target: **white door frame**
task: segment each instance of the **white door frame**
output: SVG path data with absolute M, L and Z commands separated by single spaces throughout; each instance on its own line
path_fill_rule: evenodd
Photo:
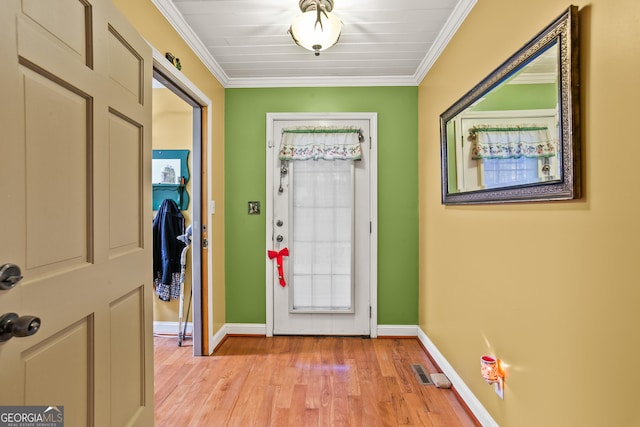
M 377 239 L 377 174 L 377 113 L 346 112 L 342 113 L 320 113 L 267 113 L 266 122 L 266 192 L 265 215 L 266 227 L 265 246 L 266 330 L 267 337 L 273 336 L 274 323 L 273 278 L 274 263 L 266 255 L 266 251 L 272 249 L 272 241 L 274 221 L 273 213 L 274 187 L 274 166 L 269 150 L 278 145 L 280 141 L 273 141 L 272 137 L 275 121 L 285 121 L 342 120 L 369 120 L 370 126 L 370 208 L 371 233 L 369 243 L 369 267 L 370 271 L 369 300 L 371 309 L 370 324 L 370 338 L 377 338 L 377 256 L 378 252 Z
M 173 83 L 202 107 L 206 107 L 207 115 L 201 119 L 206 122 L 206 141 L 207 147 L 206 176 L 211 178 L 212 164 L 211 154 L 212 140 L 212 101 L 181 72 L 168 61 L 161 52 L 151 46 L 153 55 L 153 68 L 159 70 Z M 194 356 L 213 354 L 214 347 L 218 344 L 214 342 L 213 329 L 212 273 L 212 251 L 208 250 L 208 258 L 200 260 L 207 265 L 208 275 L 208 282 L 201 285 L 208 288 L 209 301 L 202 301 L 194 295 L 193 317 L 194 321 L 193 330 L 193 346 Z M 202 204 L 206 202 L 208 217 L 206 222 L 211 229 L 210 216 L 214 214 L 212 207 L 214 206 L 211 192 L 212 188 L 211 182 L 207 183 L 208 192 L 206 201 L 202 200 L 199 204 L 194 202 L 201 196 L 194 187 L 193 207 L 194 213 L 196 209 L 201 210 Z M 196 222 L 197 215 L 193 215 L 193 248 L 202 248 L 202 223 Z M 202 325 L 196 325 L 199 319 L 202 323 L 207 322 L 209 334 L 208 341 L 208 349 L 202 349 L 205 354 L 201 354 L 202 340 Z M 199 314 L 203 305 L 207 306 L 208 319 L 201 319 Z M 193 280 L 201 274 L 194 269 L 192 276 Z M 210 237 L 213 231 L 209 229 L 207 233 Z

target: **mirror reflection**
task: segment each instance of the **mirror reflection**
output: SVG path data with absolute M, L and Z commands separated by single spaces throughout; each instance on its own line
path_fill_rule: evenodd
M 570 199 L 579 197 L 579 117 L 577 7 L 571 6 L 568 10 L 467 94 L 441 115 L 442 188 L 444 204 L 505 202 L 531 200 Z
M 450 136 L 450 160 L 456 161 L 449 169 L 448 192 L 453 193 L 527 184 L 561 179 L 561 171 L 557 155 L 561 152 L 558 122 L 558 52 L 557 43 L 553 43 L 532 60 L 447 123 L 447 132 Z

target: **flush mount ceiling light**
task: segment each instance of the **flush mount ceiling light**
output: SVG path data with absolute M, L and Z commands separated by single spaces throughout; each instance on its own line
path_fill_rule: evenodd
M 342 23 L 338 17 L 331 13 L 334 4 L 333 0 L 300 0 L 299 5 L 300 9 L 303 13 L 295 18 L 288 31 L 291 35 L 296 44 L 315 53 L 318 57 L 321 52 L 336 44 L 340 36 L 341 32 Z

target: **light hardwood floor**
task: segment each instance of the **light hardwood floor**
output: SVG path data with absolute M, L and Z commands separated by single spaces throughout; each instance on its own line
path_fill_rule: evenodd
M 420 384 L 411 368 L 411 364 L 421 364 L 430 374 L 437 371 L 416 339 L 378 339 L 330 337 L 228 337 L 212 356 L 193 358 L 190 339 L 178 347 L 176 337 L 155 337 L 155 423 L 156 427 L 219 426 L 434 426 L 450 427 L 479 425 L 465 410 L 452 391 Z

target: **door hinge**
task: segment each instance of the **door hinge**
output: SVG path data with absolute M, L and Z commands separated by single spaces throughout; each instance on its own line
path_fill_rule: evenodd
M 370 310 L 369 317 L 371 320 L 372 316 L 372 308 L 370 305 Z
M 372 149 L 372 137 L 371 136 L 369 137 L 370 143 L 370 149 Z
M 208 241 L 205 237 L 202 241 L 202 247 L 204 248 L 208 248 Z
M 372 234 L 372 223 L 370 220 L 370 234 Z

